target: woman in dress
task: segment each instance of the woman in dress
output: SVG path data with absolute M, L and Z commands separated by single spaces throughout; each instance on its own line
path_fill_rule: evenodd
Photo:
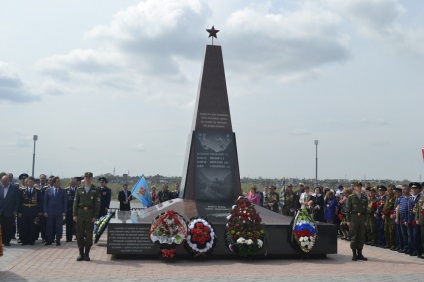
M 324 212 L 324 220 L 328 223 L 333 224 L 335 217 L 335 213 L 337 205 L 337 200 L 335 199 L 333 191 L 332 192 L 331 190 L 327 192 L 326 196 Z

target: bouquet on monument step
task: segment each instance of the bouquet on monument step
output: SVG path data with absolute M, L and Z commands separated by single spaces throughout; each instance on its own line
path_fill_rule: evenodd
M 249 201 L 249 200 L 243 197 L 239 197 L 230 211 L 230 213 L 227 217 L 226 232 L 226 238 L 227 244 L 231 251 L 232 251 L 243 257 L 248 257 L 256 255 L 263 246 L 263 240 L 265 233 L 263 229 L 262 219 L 256 211 L 253 205 Z
M 211 254 L 216 244 L 216 235 L 214 229 L 210 223 L 205 219 L 199 217 L 195 217 L 189 220 L 188 227 L 188 233 L 185 245 L 186 250 L 195 257 L 205 257 Z
M 187 236 L 187 226 L 183 217 L 177 213 L 172 210 L 168 210 L 157 217 L 153 222 L 150 229 L 149 234 L 152 242 L 157 242 L 160 244 L 162 256 L 167 259 L 172 259 L 175 255 L 175 247 L 183 243 Z
M 302 209 L 298 211 L 293 222 L 293 237 L 296 242 L 299 246 L 302 252 L 309 253 L 312 249 L 315 244 L 317 237 L 317 227 L 316 223 L 311 216 L 307 209 Z

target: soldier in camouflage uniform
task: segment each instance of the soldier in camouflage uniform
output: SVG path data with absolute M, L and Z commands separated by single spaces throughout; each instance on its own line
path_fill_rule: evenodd
M 288 216 L 294 216 L 294 213 L 298 205 L 298 200 L 295 193 L 293 192 L 292 188 L 292 184 L 288 184 L 284 193 L 284 205 L 282 209 L 282 214 Z
M 98 219 L 100 208 L 100 196 L 96 187 L 92 184 L 93 174 L 90 172 L 86 172 L 84 176 L 85 183 L 84 187 L 79 187 L 76 192 L 73 208 L 73 218 L 77 225 L 76 229 L 77 231 L 77 243 L 79 250 L 79 255 L 76 261 L 90 261 L 89 253 L 93 242 L 93 236 L 94 222 Z
M 368 202 L 367 197 L 361 193 L 362 185 L 360 182 L 354 184 L 354 193 L 348 197 L 346 208 L 346 215 L 347 223 L 350 229 L 351 242 L 350 246 L 352 250 L 353 255 L 352 260 L 354 261 L 359 260 L 357 259 L 366 261 L 368 259 L 363 256 L 362 252 L 363 246 L 365 242 L 365 224 Z
M 394 207 L 395 199 L 393 191 L 394 185 L 388 185 L 386 193 L 386 199 L 382 212 L 382 218 L 384 221 L 384 234 L 386 242 L 386 244 L 383 248 L 389 248 L 392 250 L 396 249 L 395 242 L 394 225 L 393 220 L 391 217 L 394 213 Z
M 375 246 L 376 244 L 376 223 L 375 219 L 374 214 L 377 208 L 377 204 L 376 189 L 374 188 L 370 188 L 369 193 L 367 212 L 366 225 L 366 232 L 368 240 L 367 245 Z
M 424 194 L 421 192 L 420 198 L 416 204 L 416 211 L 417 211 L 415 216 L 416 224 L 418 224 L 420 227 L 421 239 L 421 251 L 424 251 Z M 424 256 L 421 254 L 419 257 L 417 253 L 417 255 L 419 258 L 424 259 Z
M 267 208 L 275 212 L 278 212 L 279 204 L 279 194 L 275 192 L 276 188 L 276 186 L 272 185 L 269 189 L 270 191 L 265 199 L 267 204 Z

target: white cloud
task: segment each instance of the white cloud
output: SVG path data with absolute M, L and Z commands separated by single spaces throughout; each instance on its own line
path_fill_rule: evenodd
M 145 151 L 145 145 L 142 143 L 141 143 L 136 146 L 136 150 L 141 151 Z
M 327 0 L 327 5 L 343 14 L 346 18 L 350 19 L 362 34 L 369 38 L 375 39 L 382 43 L 387 47 L 391 48 L 402 54 L 420 55 L 424 55 L 424 51 L 421 47 L 424 43 L 424 29 L 421 27 L 405 27 L 401 22 L 402 17 L 408 17 L 408 10 L 402 5 L 400 1 L 394 0 L 347 0 L 343 1 L 335 0 Z
M 4 62 L 0 61 L 0 100 L 22 103 L 38 100 L 38 97 L 32 95 L 27 91 L 25 86 L 20 77 L 17 70 L 12 66 Z

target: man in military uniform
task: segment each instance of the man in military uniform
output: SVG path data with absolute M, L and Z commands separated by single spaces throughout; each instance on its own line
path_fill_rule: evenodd
M 75 223 L 73 220 L 73 206 L 77 187 L 76 184 L 76 179 L 71 177 L 70 182 L 70 186 L 66 188 L 65 187 L 67 194 L 67 202 L 66 223 L 66 242 L 71 242 L 72 240 L 73 235 L 76 235 L 75 228 Z
M 100 204 L 100 196 L 98 191 L 92 183 L 93 175 L 90 171 L 84 174 L 84 187 L 79 187 L 76 192 L 73 208 L 73 218 L 77 225 L 77 243 L 79 250 L 79 255 L 76 261 L 90 261 L 89 253 L 93 242 L 93 235 L 94 223 L 99 216 Z
M 377 209 L 375 213 L 376 223 L 376 232 L 377 242 L 376 246 L 380 247 L 384 247 L 385 245 L 384 230 L 384 222 L 382 217 L 382 213 L 386 198 L 386 195 L 387 187 L 383 185 L 379 185 L 378 187 L 377 185 L 379 196 L 377 199 Z
M 422 193 L 416 205 L 416 224 L 420 227 L 421 243 L 421 254 L 420 256 L 416 255 L 419 257 L 424 260 L 424 255 L 423 257 L 422 253 L 424 250 L 424 197 Z
M 367 236 L 368 242 L 365 243 L 368 245 L 375 246 L 376 244 L 376 221 L 374 216 L 374 212 L 375 214 L 377 208 L 377 204 L 376 189 L 372 187 L 372 188 L 369 189 L 369 194 L 367 212 L 366 224 Z
M 357 259 L 366 261 L 368 259 L 363 256 L 362 252 L 363 246 L 365 242 L 365 224 L 368 202 L 367 197 L 362 194 L 362 184 L 355 183 L 354 188 L 354 193 L 349 196 L 347 201 L 346 208 L 346 219 L 350 230 L 351 242 L 350 246 L 352 250 L 353 255 L 352 260 L 354 261 L 359 260 Z
M 41 192 L 34 187 L 35 181 L 34 177 L 28 177 L 27 182 L 26 180 L 27 187 L 20 191 L 20 202 L 21 204 L 18 213 L 18 217 L 21 218 L 20 238 L 22 242 L 22 245 L 34 245 L 36 238 L 36 218 L 42 215 L 43 208 L 42 207 L 42 203 Z
M 37 234 L 39 234 L 41 233 L 42 242 L 47 242 L 47 218 L 46 218 L 43 216 L 42 215 L 39 219 L 39 223 L 37 226 Z M 42 199 L 44 200 L 46 190 L 50 187 L 50 186 L 47 180 L 47 176 L 44 174 L 42 174 L 38 177 L 40 177 L 40 182 L 39 189 L 41 192 Z
M 282 209 L 282 214 L 288 216 L 293 216 L 296 209 L 298 205 L 298 200 L 295 193 L 294 193 L 292 189 L 293 186 L 290 182 L 286 187 L 284 194 L 284 205 Z
M 111 199 L 111 189 L 107 187 L 106 186 L 108 182 L 106 178 L 105 177 L 101 177 L 97 179 L 99 180 L 101 185 L 98 189 L 100 194 L 100 210 L 99 217 L 101 217 L 107 214 L 110 205 Z
M 278 212 L 279 194 L 275 192 L 276 188 L 276 186 L 275 185 L 271 185 L 269 188 L 269 192 L 266 198 L 267 208 L 275 212 Z
M 411 182 L 409 185 L 412 191 L 412 195 L 409 199 L 408 206 L 409 213 L 408 220 L 407 225 L 408 223 L 409 246 L 410 254 L 411 256 L 415 256 L 422 257 L 421 242 L 421 234 L 420 226 L 416 224 L 417 208 L 417 204 L 420 197 L 421 188 L 421 184 L 417 182 Z
M 386 200 L 383 207 L 382 214 L 382 218 L 384 221 L 384 233 L 386 244 L 384 248 L 393 250 L 396 248 L 395 243 L 394 227 L 392 215 L 394 215 L 394 207 L 395 199 L 393 191 L 394 185 L 390 184 L 392 185 L 388 185 L 386 193 Z

